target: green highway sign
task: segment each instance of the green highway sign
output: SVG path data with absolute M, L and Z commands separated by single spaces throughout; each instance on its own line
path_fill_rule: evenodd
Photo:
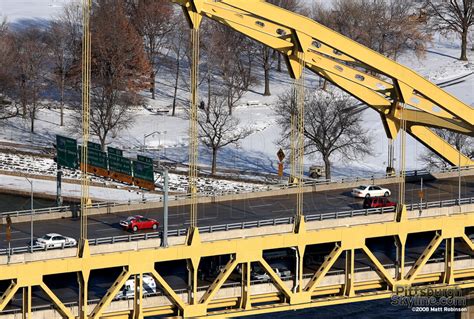
M 119 149 L 108 146 L 107 149 L 107 153 L 108 151 L 109 155 L 111 154 L 122 157 L 123 155 L 123 151 Z
M 74 139 L 58 135 L 56 135 L 56 139 L 57 161 L 58 165 L 72 169 L 76 169 L 78 166 L 78 162 L 77 141 Z
M 108 169 L 107 153 L 102 151 L 90 148 L 88 148 L 88 161 L 89 165 L 102 168 L 106 170 Z
M 132 167 L 130 159 L 120 156 L 112 154 L 114 153 L 109 153 L 108 159 L 109 163 L 109 170 L 115 172 L 124 174 L 132 176 Z
M 96 149 L 95 147 L 93 148 L 88 147 L 88 157 L 87 161 L 89 165 L 107 170 L 108 166 L 107 153 Z M 78 150 L 80 155 L 81 153 L 82 155 L 82 146 L 79 146 Z M 82 156 L 81 159 L 82 161 Z
M 137 159 L 138 161 L 150 164 L 153 164 L 153 159 L 145 156 L 137 155 Z
M 133 167 L 134 177 L 137 178 L 149 181 L 154 182 L 153 164 L 143 162 L 138 160 L 134 160 L 133 163 Z
M 96 150 L 101 151 L 102 149 L 100 144 L 89 141 L 88 142 L 88 149 L 92 149 Z

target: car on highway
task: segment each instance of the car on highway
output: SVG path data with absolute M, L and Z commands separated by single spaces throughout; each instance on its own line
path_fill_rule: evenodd
M 127 299 L 135 297 L 135 279 L 131 278 L 126 281 L 124 285 L 119 291 L 115 297 L 115 299 Z M 146 296 L 154 294 L 157 292 L 157 285 L 154 278 L 149 274 L 143 274 L 142 281 L 143 292 L 143 296 Z
M 383 188 L 379 186 L 373 185 L 361 185 L 358 187 L 353 189 L 351 194 L 355 197 L 363 198 L 370 197 L 380 197 L 382 196 L 387 197 L 391 195 L 391 191 L 389 189 Z
M 77 245 L 77 240 L 73 238 L 61 235 L 62 234 L 52 233 L 48 233 L 41 237 L 36 239 L 35 245 L 47 249 L 54 248 L 73 247 Z
M 120 226 L 125 230 L 130 230 L 134 232 L 136 232 L 139 230 L 150 229 L 157 230 L 160 224 L 157 220 L 150 218 L 145 217 L 140 215 L 135 215 L 137 216 L 131 216 L 127 218 L 127 219 L 120 222 Z
M 390 201 L 390 199 L 386 197 L 366 197 L 364 200 L 363 204 L 363 208 L 365 209 L 372 208 L 393 207 L 397 205 L 397 203 L 395 202 Z
M 271 279 L 271 277 L 266 272 L 263 267 L 262 267 L 258 265 L 252 268 L 251 276 L 252 280 L 266 281 Z M 279 264 L 278 264 L 270 266 L 273 270 L 278 276 L 278 277 L 283 278 L 289 277 L 291 276 L 291 272 L 286 266 Z

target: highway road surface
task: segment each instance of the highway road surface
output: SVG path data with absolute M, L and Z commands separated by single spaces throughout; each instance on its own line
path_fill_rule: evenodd
M 198 205 L 198 226 L 204 226 L 287 217 L 295 216 L 296 195 L 277 196 L 203 204 Z M 308 215 L 361 209 L 363 200 L 354 198 L 350 194 L 351 188 L 341 190 L 321 191 L 304 194 L 304 214 Z M 131 215 L 139 214 L 156 219 L 163 223 L 163 212 L 161 208 L 134 211 L 114 214 L 95 215 L 88 217 L 88 230 L 89 238 L 99 238 L 131 234 L 121 229 L 119 225 L 120 221 Z M 34 238 L 53 232 L 77 238 L 79 237 L 80 227 L 79 218 L 67 218 L 62 219 L 34 222 Z M 424 181 L 425 201 L 434 201 L 458 198 L 458 178 Z M 169 230 L 182 229 L 189 227 L 189 206 L 169 207 Z M 23 247 L 29 245 L 30 237 L 30 222 L 13 224 L 12 231 L 11 247 Z M 418 203 L 420 186 L 418 181 L 417 183 L 406 183 L 406 203 Z M 474 176 L 462 177 L 462 198 L 474 197 Z M 4 227 L 0 227 L 0 248 L 8 248 Z M 398 184 L 384 185 L 392 191 L 392 199 L 396 201 L 398 197 Z

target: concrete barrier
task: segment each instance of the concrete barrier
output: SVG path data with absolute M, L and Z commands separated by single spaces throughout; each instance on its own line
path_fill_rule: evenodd
M 420 214 L 419 210 L 408 211 L 407 213 L 409 219 L 423 218 L 439 216 L 447 216 L 457 214 L 471 213 L 474 212 L 474 204 L 468 204 L 466 205 L 456 206 L 442 207 L 436 208 L 422 209 Z

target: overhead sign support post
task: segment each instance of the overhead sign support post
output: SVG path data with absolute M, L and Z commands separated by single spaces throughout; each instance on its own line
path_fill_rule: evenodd
M 61 185 L 62 179 L 62 168 L 65 167 L 75 170 L 78 166 L 78 160 L 77 141 L 74 139 L 66 137 L 60 135 L 56 135 L 56 141 L 57 163 L 57 189 L 56 200 L 57 206 L 62 206 L 63 202 L 62 197 L 62 189 Z
M 285 155 L 283 149 L 282 151 L 281 147 L 277 153 L 277 156 L 279 160 L 278 167 L 278 175 L 280 178 L 283 177 L 284 171 L 284 167 L 283 160 L 285 159 Z

